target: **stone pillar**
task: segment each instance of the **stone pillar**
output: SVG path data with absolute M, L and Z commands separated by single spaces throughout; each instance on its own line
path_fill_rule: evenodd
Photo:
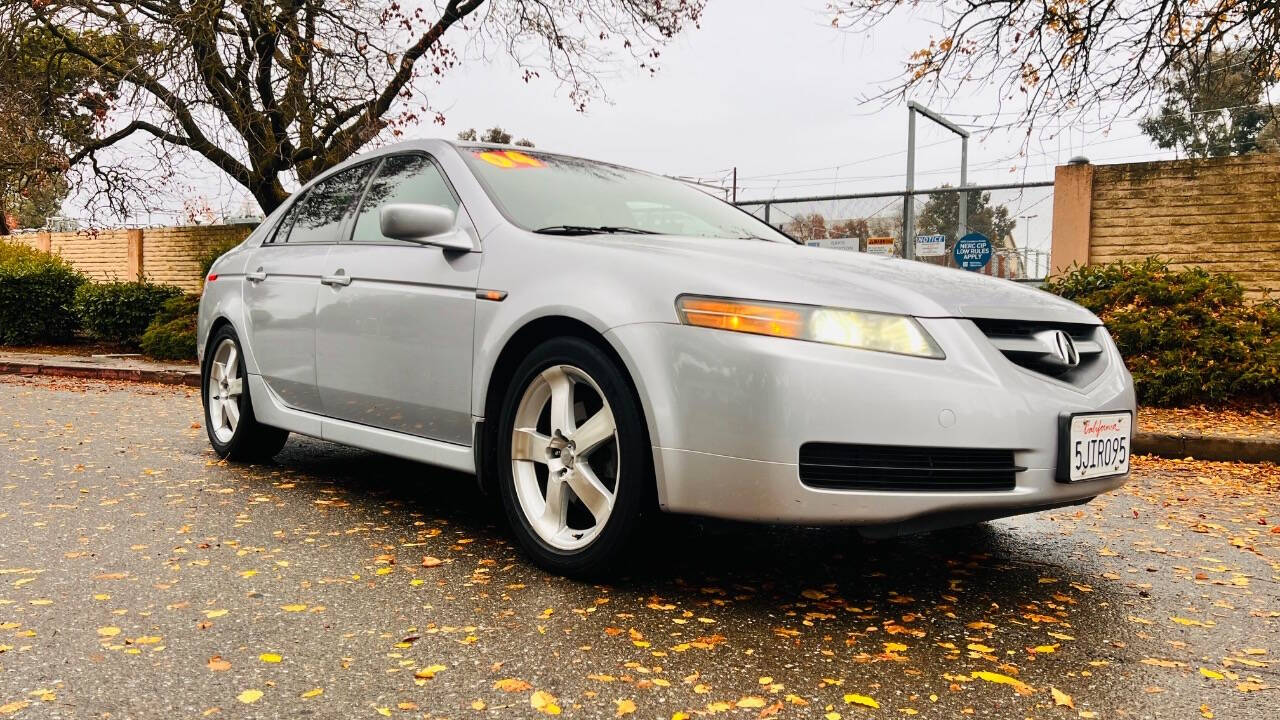
M 1051 252 L 1049 276 L 1067 271 L 1074 265 L 1084 266 L 1089 262 L 1092 191 L 1094 169 L 1085 158 L 1072 159 L 1071 164 L 1056 167 L 1054 187 Z
M 129 281 L 141 281 L 144 277 L 144 233 L 142 229 L 129 229 L 127 233 L 127 268 L 126 275 Z

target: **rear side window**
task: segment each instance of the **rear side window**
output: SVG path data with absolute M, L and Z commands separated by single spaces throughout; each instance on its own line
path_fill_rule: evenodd
M 276 227 L 270 238 L 266 242 L 269 244 L 284 243 L 287 239 L 292 225 L 298 213 L 302 202 L 298 201 L 292 204 L 286 211 L 284 215 Z
M 402 242 L 384 237 L 380 229 L 380 209 L 388 204 L 413 203 L 438 205 L 457 211 L 458 203 L 441 172 L 429 158 L 421 155 L 398 155 L 387 158 L 380 167 L 364 198 L 352 237 L 352 242 L 400 244 Z
M 324 180 L 312 187 L 297 206 L 297 212 L 289 211 L 295 216 L 287 238 L 288 244 L 303 243 L 323 243 L 336 242 L 343 222 L 352 212 L 373 166 L 367 163 L 339 173 Z

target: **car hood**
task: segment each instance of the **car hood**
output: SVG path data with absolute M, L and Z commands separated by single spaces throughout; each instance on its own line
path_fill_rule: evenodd
M 613 236 L 578 238 L 597 247 L 636 256 L 637 264 L 680 286 L 671 288 L 674 292 L 831 306 L 925 317 L 954 317 L 1101 324 L 1095 315 L 1079 305 L 1034 288 L 972 272 L 913 261 L 872 256 L 861 253 L 763 241 L 665 236 Z M 640 260 L 641 256 L 659 264 L 658 268 Z

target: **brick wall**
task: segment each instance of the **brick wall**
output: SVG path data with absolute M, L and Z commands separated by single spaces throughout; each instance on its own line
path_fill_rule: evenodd
M 1261 297 L 1266 290 L 1280 297 L 1280 154 L 1255 154 L 1240 157 L 1092 166 L 1065 166 L 1058 169 L 1055 193 L 1054 253 L 1053 267 L 1057 272 L 1075 262 L 1098 264 L 1157 256 L 1178 267 L 1199 266 L 1215 272 L 1229 272 L 1243 282 L 1252 297 Z M 1073 198 L 1058 198 L 1071 189 Z
M 95 281 L 136 280 L 140 275 L 153 282 L 176 285 L 189 292 L 199 292 L 201 288 L 201 274 L 200 261 L 209 249 L 223 241 L 242 241 L 253 229 L 245 224 L 159 228 L 51 233 L 40 232 L 16 234 L 6 239 L 58 254 Z

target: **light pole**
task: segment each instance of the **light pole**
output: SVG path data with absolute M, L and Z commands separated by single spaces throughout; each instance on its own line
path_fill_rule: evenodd
M 1031 225 L 1030 221 L 1038 216 L 1038 214 L 1031 214 L 1027 215 L 1019 216 L 1019 219 L 1025 221 L 1027 233 L 1026 240 L 1023 251 L 1023 272 L 1026 277 L 1032 277 L 1027 272 L 1027 264 L 1029 255 L 1031 240 Z M 1038 267 L 1039 263 L 1037 254 L 1037 264 L 1036 271 L 1038 274 Z

